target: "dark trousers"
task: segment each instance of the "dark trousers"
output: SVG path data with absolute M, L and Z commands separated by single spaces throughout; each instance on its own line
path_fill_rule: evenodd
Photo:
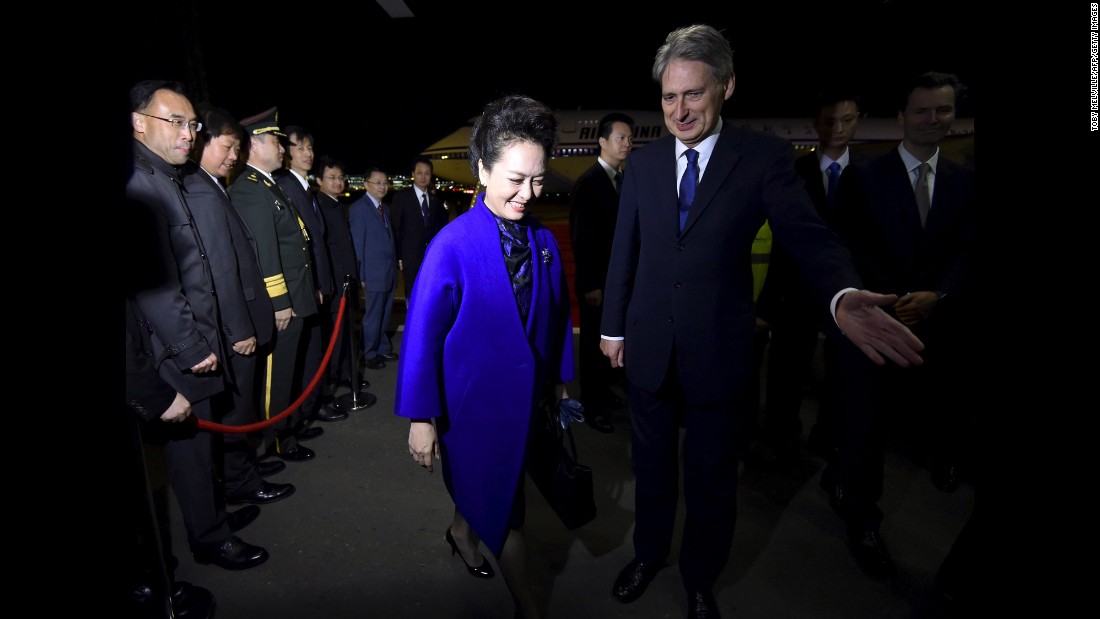
M 191 422 L 179 423 L 163 423 L 158 420 L 145 423 L 143 433 L 148 441 L 162 447 L 168 480 L 180 507 L 189 542 L 193 547 L 219 544 L 230 536 L 231 532 L 226 522 L 226 514 L 215 494 L 212 436 L 209 432 L 198 430 L 197 425 Z M 192 414 L 198 419 L 212 421 L 212 410 L 210 398 L 192 403 Z
M 819 324 L 815 313 L 808 316 L 791 316 L 786 320 L 774 324 L 771 330 L 765 396 L 764 433 L 766 439 L 775 443 L 793 443 L 798 441 L 803 429 L 799 414 L 806 388 L 810 381 L 814 355 L 818 342 Z
M 674 358 L 663 386 L 656 392 L 648 392 L 633 383 L 629 384 L 632 431 L 632 467 L 636 478 L 635 555 L 640 560 L 662 562 L 670 552 L 679 492 L 678 449 L 681 419 L 685 428 L 683 451 L 686 516 L 679 560 L 682 579 L 686 589 L 710 591 L 726 564 L 732 541 L 736 516 L 737 456 L 735 446 L 742 429 L 738 409 L 743 403 L 744 393 L 737 394 L 729 401 L 710 403 L 692 402 L 682 390 Z
M 295 378 L 300 357 L 299 352 L 305 320 L 300 317 L 293 317 L 285 331 L 276 331 L 272 342 L 270 354 L 260 361 L 262 365 L 259 389 L 261 409 L 264 419 L 271 419 L 288 408 L 297 392 Z M 264 429 L 264 434 L 269 444 L 273 444 L 276 451 L 280 452 L 292 449 L 298 445 L 294 433 L 302 424 L 302 409 L 300 408 L 278 422 Z
M 332 334 L 327 308 L 304 319 L 302 335 L 299 345 L 299 356 L 301 362 L 296 369 L 295 384 L 297 388 L 294 392 L 295 397 L 305 393 L 320 368 Z M 303 423 L 313 418 L 321 407 L 324 381 L 322 377 L 314 388 L 309 391 L 300 408 Z
M 235 384 L 228 386 L 227 390 L 213 398 L 216 416 L 220 423 L 231 426 L 244 426 L 257 422 L 256 371 L 258 358 L 262 353 L 262 349 L 247 357 L 232 352 L 229 359 Z M 224 432 L 216 434 L 215 451 L 221 456 L 214 459 L 222 464 L 222 475 L 226 493 L 240 492 L 245 493 L 257 490 L 262 481 L 256 469 L 255 453 L 249 441 L 248 434 Z
M 391 319 L 395 289 L 384 292 L 366 290 L 364 294 L 365 304 L 362 326 L 363 332 L 363 347 L 365 358 L 369 361 L 381 355 L 387 355 L 392 353 L 392 344 L 387 332 Z
M 950 345 L 936 333 L 914 328 L 914 332 L 925 344 L 923 365 L 903 368 L 889 361 L 883 366 L 876 365 L 846 338 L 839 344 L 843 394 L 843 420 L 840 428 L 838 448 L 830 473 L 843 491 L 842 514 L 849 523 L 861 527 L 876 527 L 884 516 L 876 503 L 882 497 L 885 448 L 892 428 L 904 425 L 906 448 L 937 453 L 956 443 L 962 429 L 959 403 L 967 400 L 961 397 L 962 384 L 955 382 L 961 372 L 956 347 Z
M 600 351 L 600 327 L 602 307 L 586 304 L 582 296 L 578 299 L 580 319 L 578 347 L 580 399 L 586 406 L 596 407 L 609 404 L 615 397 L 610 388 L 616 381 L 621 370 L 611 368 L 609 359 Z

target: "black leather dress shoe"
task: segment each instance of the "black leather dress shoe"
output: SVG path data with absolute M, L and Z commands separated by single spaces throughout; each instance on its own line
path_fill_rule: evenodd
M 217 546 L 195 550 L 193 554 L 195 561 L 201 564 L 214 564 L 229 570 L 242 570 L 254 567 L 264 562 L 269 558 L 269 554 L 264 548 L 246 543 L 234 534 Z
M 380 355 L 381 358 L 387 361 L 396 361 L 398 358 L 398 353 L 392 351 L 391 353 Z
M 661 567 L 660 565 L 650 562 L 642 561 L 635 558 L 623 568 L 616 579 L 613 589 L 613 596 L 622 603 L 630 603 L 642 595 Z
M 228 514 L 227 519 L 227 523 L 231 531 L 235 533 L 241 530 L 250 524 L 260 515 L 261 509 L 256 505 L 249 505 L 234 512 Z
M 876 529 L 865 529 L 849 528 L 849 541 L 853 554 L 862 567 L 877 576 L 890 576 L 895 573 L 896 569 L 883 541 L 880 532 Z
M 324 422 L 335 422 L 347 419 L 349 415 L 346 411 L 338 410 L 328 407 L 321 407 L 315 414 L 313 418 L 316 420 Z
M 295 433 L 296 439 L 300 442 L 311 440 L 318 437 L 324 433 L 324 429 L 319 427 L 311 426 L 312 427 L 304 428 Z
M 265 478 L 278 473 L 286 469 L 286 463 L 278 460 L 266 460 L 257 462 L 256 465 L 257 472 L 260 476 Z
M 314 451 L 306 447 L 300 446 L 296 446 L 295 448 L 283 451 L 275 454 L 280 458 L 286 461 L 295 462 L 300 462 L 313 459 L 316 455 Z
M 207 619 L 214 617 L 216 605 L 215 598 L 209 590 L 182 581 L 176 583 L 170 595 L 173 614 L 177 619 Z
M 688 593 L 688 619 L 718 619 L 720 615 L 717 604 L 711 593 L 699 591 L 692 591 Z
M 373 358 L 367 361 L 366 366 L 368 369 L 372 369 L 376 370 L 385 368 L 386 366 L 385 360 L 381 356 Z
M 235 493 L 227 495 L 226 500 L 229 505 L 247 504 L 254 504 L 256 505 L 273 503 L 291 496 L 295 492 L 296 488 L 291 484 L 283 484 L 261 481 L 260 485 L 256 490 L 246 493 Z
M 613 425 L 608 421 L 604 415 L 600 414 L 590 414 L 586 419 L 585 424 L 598 432 L 605 433 L 610 433 L 614 431 Z

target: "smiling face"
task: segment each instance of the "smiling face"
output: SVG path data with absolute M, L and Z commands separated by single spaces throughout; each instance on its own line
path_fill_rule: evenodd
M 527 207 L 541 195 L 546 171 L 546 153 L 542 146 L 536 143 L 527 141 L 517 141 L 507 146 L 492 169 L 485 169 L 483 160 L 478 162 L 480 182 L 485 186 L 485 205 L 497 216 L 510 220 L 520 220 L 526 212 Z
M 170 90 L 162 89 L 156 91 L 147 107 L 139 113 L 132 113 L 132 125 L 135 137 L 154 153 L 172 165 L 181 165 L 186 162 L 192 149 L 195 137 L 194 133 L 186 123 L 197 119 L 193 106 L 186 97 Z M 184 121 L 181 127 L 177 129 L 169 122 L 161 119 L 178 119 Z
M 239 159 L 241 142 L 236 136 L 224 134 L 210 140 L 204 145 L 200 165 L 210 174 L 218 178 L 226 178 Z
M 905 109 L 899 113 L 898 119 L 903 131 L 905 146 L 912 153 L 922 150 L 934 150 L 951 129 L 955 116 L 956 93 L 952 86 L 943 86 L 936 88 L 916 88 L 910 95 Z
M 733 94 L 736 79 L 732 76 L 724 84 L 717 81 L 708 65 L 700 61 L 678 59 L 670 62 L 661 79 L 663 113 L 668 130 L 689 148 L 693 148 L 711 134 L 718 123 L 723 103 Z
M 292 134 L 288 136 L 289 148 L 286 152 L 288 159 L 290 168 L 305 177 L 312 168 L 314 161 L 314 152 L 312 139 L 306 136 Z
M 380 203 L 385 196 L 389 188 L 388 177 L 384 172 L 378 171 L 372 172 L 367 180 L 367 192 Z
M 344 192 L 346 180 L 343 169 L 339 167 L 325 167 L 321 173 L 319 181 L 319 186 L 322 192 L 330 196 L 335 197 Z

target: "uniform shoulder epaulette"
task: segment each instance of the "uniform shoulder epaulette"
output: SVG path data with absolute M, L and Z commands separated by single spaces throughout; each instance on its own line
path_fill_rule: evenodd
M 258 174 L 256 172 L 252 172 L 244 178 L 253 182 L 259 182 Z

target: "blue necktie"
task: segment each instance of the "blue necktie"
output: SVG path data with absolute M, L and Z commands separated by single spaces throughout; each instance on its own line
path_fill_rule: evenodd
M 832 207 L 835 203 L 835 198 L 836 190 L 840 177 L 841 170 L 839 163 L 834 161 L 827 168 L 828 177 L 827 196 L 827 202 Z
M 681 179 L 679 189 L 679 229 L 682 231 L 695 196 L 696 189 L 698 182 L 698 170 L 697 166 L 698 152 L 693 149 L 687 149 L 684 154 L 687 158 L 687 167 Z

